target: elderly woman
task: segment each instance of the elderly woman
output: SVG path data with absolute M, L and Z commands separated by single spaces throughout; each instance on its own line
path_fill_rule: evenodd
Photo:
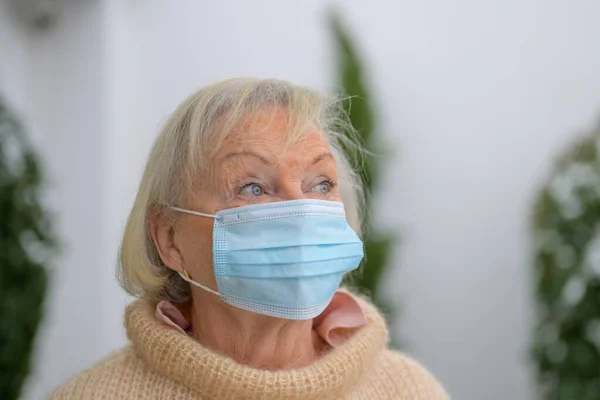
M 341 147 L 350 145 L 344 132 L 351 128 L 338 101 L 284 81 L 240 78 L 217 83 L 193 94 L 173 112 L 153 146 L 124 234 L 120 255 L 120 282 L 129 293 L 140 298 L 125 309 L 125 327 L 132 344 L 74 378 L 54 393 L 52 399 L 447 399 L 447 395 L 435 379 L 415 361 L 386 348 L 388 335 L 384 319 L 368 301 L 339 288 L 343 276 L 358 267 L 364 254 L 360 234 L 362 187 Z

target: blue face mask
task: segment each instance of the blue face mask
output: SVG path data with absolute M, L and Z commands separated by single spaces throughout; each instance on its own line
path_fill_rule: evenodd
M 357 268 L 363 257 L 363 244 L 357 235 L 347 223 L 343 203 L 319 200 L 294 200 L 246 206 L 219 211 L 214 215 L 173 207 L 177 211 L 215 219 L 213 234 L 213 263 L 218 292 L 194 281 L 186 274 L 180 274 L 183 279 L 194 285 L 219 296 L 227 303 L 242 309 L 270 316 L 287 319 L 304 320 L 316 317 L 326 308 L 340 284 L 344 274 Z

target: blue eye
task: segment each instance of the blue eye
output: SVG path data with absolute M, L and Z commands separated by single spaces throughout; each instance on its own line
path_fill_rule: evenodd
M 331 184 L 327 182 L 323 182 L 319 184 L 318 184 L 313 187 L 313 191 L 320 194 L 328 194 L 331 190 Z
M 257 197 L 259 197 L 264 194 L 264 192 L 263 188 L 259 185 L 254 183 L 251 183 L 246 185 L 241 189 L 240 194 L 251 195 Z

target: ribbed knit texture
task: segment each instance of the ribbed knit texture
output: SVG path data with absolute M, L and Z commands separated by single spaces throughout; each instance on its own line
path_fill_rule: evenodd
M 126 308 L 125 326 L 132 344 L 74 378 L 52 395 L 51 400 L 137 400 L 170 399 L 174 400 L 211 399 L 227 400 L 232 399 L 363 399 L 367 400 L 398 399 L 440 400 L 449 398 L 437 381 L 418 363 L 386 348 L 388 335 L 384 320 L 373 306 L 360 300 L 369 322 L 344 343 L 309 366 L 293 370 L 275 371 L 260 370 L 239 364 L 229 358 L 213 352 L 193 339 L 160 323 L 154 318 L 155 304 L 139 300 Z

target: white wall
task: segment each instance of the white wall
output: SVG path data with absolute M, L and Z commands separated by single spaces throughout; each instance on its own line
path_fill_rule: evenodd
M 52 285 L 46 304 L 47 310 L 43 327 L 39 336 L 35 370 L 31 375 L 23 398 L 39 399 L 78 370 L 88 366 L 125 341 L 122 326 L 122 314 L 125 298 L 114 281 L 115 244 L 109 241 L 107 220 L 110 177 L 106 172 L 108 144 L 106 139 L 107 125 L 105 54 L 103 39 L 104 23 L 101 2 L 70 2 L 60 16 L 58 23 L 49 30 L 37 31 L 15 17 L 6 3 L 0 4 L 0 39 L 2 54 L 0 61 L 0 88 L 24 119 L 46 167 L 49 180 L 48 200 L 55 214 L 56 223 L 62 246 L 62 254 L 54 263 L 50 272 Z
M 534 193 L 560 146 L 593 122 L 600 103 L 600 27 L 595 20 L 600 4 L 593 0 L 566 3 L 556 0 L 365 2 L 354 0 L 340 3 L 367 59 L 384 141 L 397 154 L 388 161 L 376 212 L 382 228 L 400 231 L 402 236 L 386 286 L 388 295 L 399 302 L 397 325 L 406 350 L 424 363 L 444 383 L 454 398 L 480 400 L 533 398 L 532 376 L 527 366 L 527 344 L 530 336 L 532 309 L 527 224 Z M 275 76 L 327 90 L 334 85 L 330 42 L 325 19 L 326 3 L 316 0 L 299 2 L 263 1 L 178 2 L 100 0 L 69 3 L 60 21 L 50 32 L 36 33 L 5 25 L 0 6 L 0 82 L 27 116 L 46 159 L 56 188 L 53 199 L 61 218 L 60 229 L 68 244 L 59 263 L 48 318 L 40 342 L 40 358 L 27 397 L 35 400 L 62 380 L 124 342 L 120 319 L 125 299 L 111 279 L 118 240 L 148 149 L 161 121 L 190 90 L 222 78 L 241 75 Z
M 531 378 L 526 366 L 532 321 L 532 282 L 527 229 L 534 192 L 548 170 L 553 155 L 580 130 L 593 124 L 600 109 L 600 28 L 595 17 L 600 10 L 600 3 L 594 0 L 577 2 L 516 0 L 492 1 L 461 0 L 449 2 L 438 1 L 400 2 L 385 13 L 366 4 L 351 7 L 355 28 L 361 32 L 363 46 L 372 61 L 372 79 L 376 82 L 382 113 L 382 129 L 400 153 L 387 171 L 379 213 L 383 224 L 403 227 L 403 240 L 398 252 L 397 265 L 387 289 L 401 304 L 399 323 L 401 337 L 409 341 L 409 350 L 438 374 L 457 399 L 532 399 Z

